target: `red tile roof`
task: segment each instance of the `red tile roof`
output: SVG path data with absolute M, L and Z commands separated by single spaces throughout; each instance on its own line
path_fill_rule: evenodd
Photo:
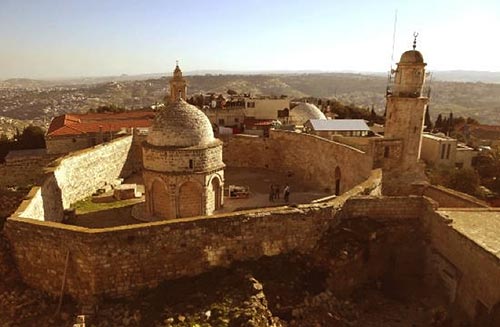
M 53 118 L 49 127 L 47 134 L 47 136 L 63 136 L 80 135 L 90 133 L 98 133 L 102 127 L 102 132 L 119 132 L 122 128 L 141 127 L 143 128 L 151 126 L 153 120 L 155 116 L 155 112 L 151 111 L 127 111 L 129 112 L 115 113 L 99 113 L 77 114 L 66 114 Z

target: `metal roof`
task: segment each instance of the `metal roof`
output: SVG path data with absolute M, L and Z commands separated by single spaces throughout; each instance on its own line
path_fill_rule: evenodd
M 370 129 L 366 123 L 363 119 L 336 119 L 332 120 L 318 119 L 311 119 L 308 121 L 311 125 L 313 130 L 318 131 L 370 131 Z

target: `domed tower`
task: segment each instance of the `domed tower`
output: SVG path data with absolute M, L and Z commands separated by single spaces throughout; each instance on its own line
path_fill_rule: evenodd
M 207 116 L 197 108 L 187 103 L 180 97 L 157 113 L 147 139 L 143 144 L 143 174 L 146 197 L 144 219 L 151 220 L 161 220 L 203 215 L 210 215 L 223 205 L 224 164 L 222 160 L 222 142 L 214 137 L 211 124 Z
M 181 69 L 180 69 L 177 61 L 173 74 L 173 78 L 169 81 L 170 91 L 170 102 L 174 102 L 180 98 L 186 100 L 187 88 L 187 82 L 183 76 L 182 73 Z
M 401 146 L 398 159 L 391 162 L 391 153 L 386 153 L 387 162 L 384 173 L 386 182 L 383 186 L 385 194 L 401 194 L 403 187 L 409 187 L 411 183 L 425 180 L 422 166 L 419 162 L 423 127 L 425 114 L 428 102 L 428 98 L 422 95 L 425 78 L 425 68 L 426 64 L 421 53 L 415 49 L 415 42 L 414 49 L 403 53 L 395 71 L 395 80 L 392 92 L 387 94 L 387 107 L 384 137 L 389 140 L 396 140 L 400 142 Z

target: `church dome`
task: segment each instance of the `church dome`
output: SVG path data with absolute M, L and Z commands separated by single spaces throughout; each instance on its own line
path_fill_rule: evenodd
M 207 145 L 215 141 L 211 123 L 206 115 L 196 107 L 187 103 L 182 98 L 167 106 L 159 112 L 155 118 L 148 135 L 147 142 L 152 145 L 157 146 L 182 147 L 186 147 Z
M 424 62 L 423 56 L 422 55 L 419 51 L 415 50 L 410 50 L 403 53 L 400 60 L 400 63 L 407 63 L 409 64 L 414 63 L 423 64 Z
M 302 125 L 310 119 L 326 119 L 325 115 L 320 111 L 320 109 L 313 104 L 307 103 L 301 103 L 295 107 L 290 110 L 289 116 L 291 122 L 295 124 Z

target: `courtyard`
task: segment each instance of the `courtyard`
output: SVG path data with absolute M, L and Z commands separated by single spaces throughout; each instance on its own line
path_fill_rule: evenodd
M 268 207 L 309 203 L 313 200 L 331 195 L 323 190 L 315 189 L 304 186 L 296 177 L 285 172 L 278 172 L 256 168 L 241 168 L 229 167 L 225 169 L 224 206 L 215 213 L 227 213 L 237 211 Z M 142 223 L 143 221 L 136 219 L 132 216 L 132 207 L 145 201 L 143 180 L 141 174 L 135 174 L 124 180 L 124 184 L 137 184 L 137 190 L 143 193 L 141 197 L 134 199 L 120 200 L 104 203 L 94 203 L 91 197 L 73 204 L 75 211 L 75 216 L 68 219 L 67 224 L 90 228 L 103 228 Z M 229 197 L 229 186 L 248 190 L 248 196 L 238 197 Z M 271 184 L 280 189 L 279 196 L 272 200 L 270 198 Z M 289 203 L 284 202 L 283 189 L 287 184 L 290 189 Z

